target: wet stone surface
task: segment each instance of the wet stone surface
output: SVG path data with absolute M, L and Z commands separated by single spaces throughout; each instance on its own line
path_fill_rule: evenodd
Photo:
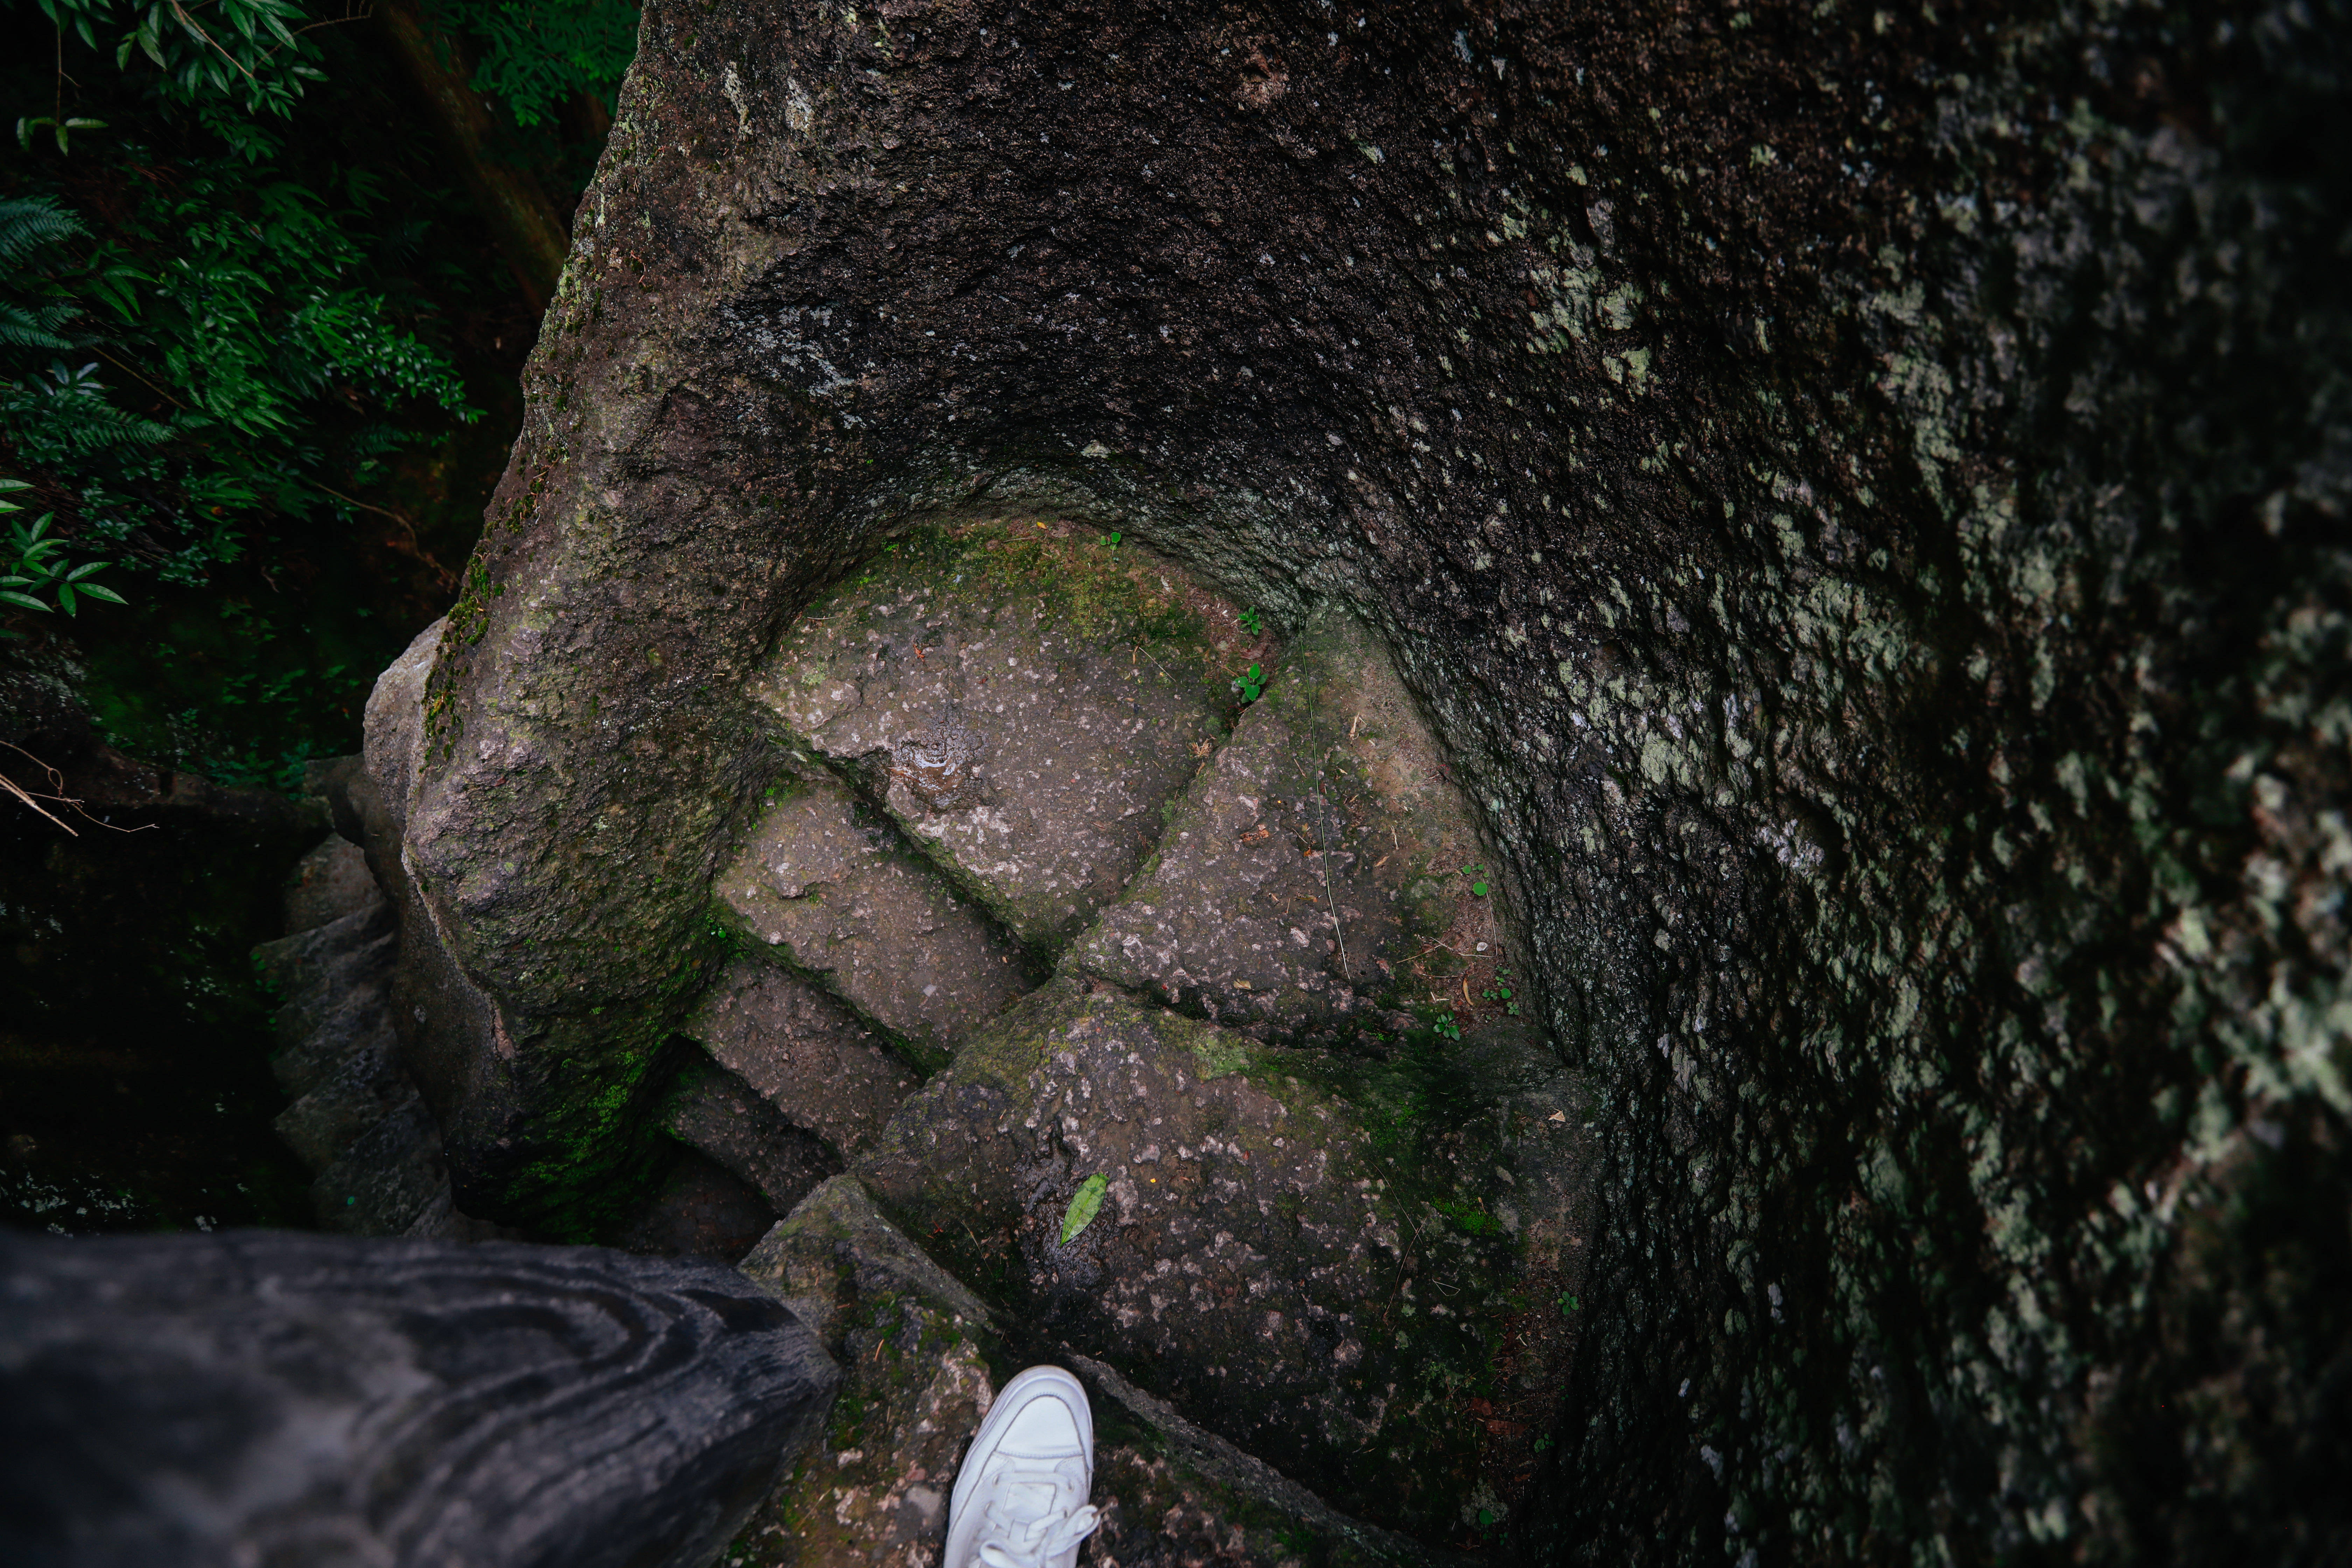
M 787 1213 L 822 1182 L 840 1171 L 840 1155 L 817 1135 L 790 1122 L 775 1106 L 736 1075 L 715 1062 L 697 1061 L 688 1066 L 670 1097 L 664 1120 L 664 1131 L 717 1163 L 755 1190 L 775 1214 Z
M 1482 1513 L 1499 1517 L 1528 1474 L 1524 1441 L 1549 1426 L 1572 1338 L 1557 1297 L 1572 1287 L 1581 1247 L 1567 1247 L 1581 1198 L 1580 1111 L 1573 1081 L 1524 1041 L 1461 1043 L 1467 1050 L 1385 1063 L 1282 1048 L 1065 980 L 1053 983 L 969 1043 L 952 1068 L 907 1103 L 859 1173 L 890 1214 L 1041 1337 L 1097 1358 L 1194 1421 L 1362 1518 L 1444 1542 Z M 1099 1214 L 1064 1244 L 1071 1200 L 1092 1176 L 1105 1178 Z
M 841 1177 L 823 1185 L 744 1258 L 740 1267 L 753 1282 L 782 1299 L 818 1336 L 846 1375 L 821 1437 L 768 1497 L 720 1563 L 799 1568 L 853 1563 L 932 1568 L 945 1535 L 948 1499 L 964 1447 L 992 1403 L 995 1382 L 989 1363 L 996 1346 L 985 1307 L 889 1225 L 854 1178 Z
M 1008 1321 L 897 1229 L 855 1176 L 825 1183 L 741 1261 L 740 1268 L 814 1331 L 846 1374 L 823 1438 L 771 1495 L 721 1562 L 741 1568 L 886 1563 L 924 1568 L 936 1563 L 946 1528 L 945 1503 L 965 1448 L 1006 1375 L 1052 1351 L 1008 1330 Z M 1080 1561 L 1108 1568 L 1211 1563 L 1319 1565 L 1417 1560 L 1413 1547 L 1337 1516 L 1277 1477 L 1216 1443 L 1130 1388 L 1108 1387 L 1100 1367 L 1067 1356 L 1088 1386 L 1097 1429 L 1095 1502 L 1105 1517 Z M 1370 1539 L 1387 1550 L 1368 1554 L 1359 1543 Z
M 700 1042 L 718 1064 L 730 1070 L 797 1127 L 806 1129 L 845 1157 L 862 1152 L 919 1081 L 904 1063 L 885 1048 L 877 1032 L 828 994 L 759 958 L 746 958 L 730 964 L 697 1012 L 681 1027 L 684 1034 Z
M 1160 836 L 1163 805 L 1181 790 L 1223 730 L 1233 700 L 1230 680 L 1261 639 L 1240 629 L 1235 609 L 1167 561 L 1091 531 L 1015 520 L 971 522 L 911 536 L 800 619 L 753 688 L 801 748 L 851 773 L 938 864 L 1034 949 L 1056 950 L 1122 889 Z
M 1077 968 L 1194 1014 L 1265 1037 L 1297 1040 L 1367 1029 L 1394 1033 L 1415 1016 L 1467 1016 L 1479 1002 L 1508 1001 L 1517 944 L 1500 910 L 1500 884 L 1426 721 L 1380 643 L 1353 618 L 1327 608 L 1287 647 L 1283 666 L 1182 799 L 1148 872 L 1072 946 Z
M 1026 953 L 906 847 L 889 823 L 862 807 L 844 784 L 819 772 L 779 784 L 777 801 L 758 820 L 740 857 L 717 880 L 717 897 L 754 944 L 816 980 L 885 1033 L 911 1062 L 929 1068 L 945 1061 L 963 1037 L 1030 987 Z

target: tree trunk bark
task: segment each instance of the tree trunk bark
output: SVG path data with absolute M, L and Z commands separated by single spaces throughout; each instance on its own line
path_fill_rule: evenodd
M 373 13 L 376 26 L 418 93 L 435 130 L 454 158 L 468 189 L 534 313 L 545 310 L 569 248 L 568 225 L 534 175 L 495 160 L 488 151 L 495 128 L 489 107 L 471 84 L 473 61 L 462 44 L 430 22 L 417 0 L 379 0 Z

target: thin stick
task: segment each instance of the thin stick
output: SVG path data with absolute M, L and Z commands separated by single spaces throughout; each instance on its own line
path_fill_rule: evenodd
M 75 830 L 38 803 L 44 799 L 67 806 L 86 821 L 124 834 L 149 830 L 158 825 L 151 823 L 127 828 L 92 817 L 79 799 L 56 794 L 37 796 L 0 773 L 0 786 L 5 786 L 8 793 L 74 837 L 79 837 Z M 53 790 L 62 790 L 63 777 L 59 771 L 15 742 L 0 742 L 26 758 L 47 773 Z
M 186 405 L 164 389 L 149 381 L 133 369 L 106 352 L 103 348 L 93 344 L 90 350 L 174 406 L 185 411 Z
M 9 794 L 71 836 L 79 837 L 74 829 L 39 805 L 36 798 L 4 774 L 0 774 L 0 787 L 5 787 Z
M 401 551 L 431 569 L 436 575 L 436 584 L 445 589 L 455 585 L 457 579 L 446 566 L 422 547 L 414 523 L 398 512 L 350 497 L 313 479 L 314 487 L 331 497 L 361 510 L 376 513 L 397 522 L 407 536 L 406 545 Z
M 192 18 L 177 0 L 167 0 L 172 9 L 184 26 L 226 59 L 250 82 L 257 81 L 256 78 Z

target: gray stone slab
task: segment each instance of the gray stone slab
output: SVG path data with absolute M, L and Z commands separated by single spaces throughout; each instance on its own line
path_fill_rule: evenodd
M 348 1235 L 370 1237 L 397 1236 L 407 1230 L 450 1186 L 438 1128 L 421 1101 L 413 1100 L 367 1130 L 314 1180 L 312 1205 L 321 1228 Z
M 718 1063 L 737 1076 L 795 1125 L 811 1131 L 845 1158 L 862 1152 L 919 1080 L 902 1060 L 885 1048 L 877 1030 L 820 988 L 755 957 L 731 963 L 681 1032 L 700 1042 Z
M 1283 665 L 1182 799 L 1150 869 L 1074 943 L 1068 962 L 1084 971 L 1206 1017 L 1268 1037 L 1298 1040 L 1368 1029 L 1391 1035 L 1420 1017 L 1460 1026 L 1509 1013 L 1523 971 L 1499 866 L 1482 847 L 1469 805 L 1452 780 L 1437 741 L 1379 641 L 1352 618 L 1327 608 L 1286 648 Z
M 1031 986 L 1025 953 L 905 844 L 887 821 L 863 814 L 845 785 L 822 774 L 799 781 L 757 821 L 740 857 L 717 879 L 717 895 L 751 941 L 814 978 L 881 1029 L 915 1062 L 931 1068 L 945 1061 L 963 1037 Z
M 256 947 L 253 958 L 265 984 L 274 994 L 272 1031 L 283 1046 L 299 1045 L 359 993 L 380 987 L 390 976 L 399 957 L 396 919 L 389 907 L 380 900 L 319 926 Z
M 272 1127 L 313 1173 L 323 1170 L 345 1152 L 368 1129 L 417 1098 L 415 1085 L 395 1058 L 396 1042 L 386 1028 L 347 1054 L 322 1079 L 276 1117 Z
M 802 747 L 856 775 L 918 844 L 1024 941 L 1044 951 L 1060 947 L 1125 887 L 1161 833 L 1161 806 L 1180 791 L 1224 725 L 1234 659 L 1247 667 L 1234 608 L 1169 562 L 1089 531 L 991 520 L 913 538 L 800 618 L 753 687 Z
M 1528 1037 L 1440 1041 L 1443 1051 L 1386 1062 L 1284 1048 L 1065 979 L 1053 982 L 969 1042 L 953 1065 L 910 1099 L 856 1173 L 905 1233 L 968 1279 L 986 1280 L 1026 1334 L 1099 1360 L 1181 1414 L 1356 1515 L 1426 1541 L 1445 1542 L 1481 1510 L 1493 1513 L 1559 1418 L 1577 1324 L 1563 1299 L 1580 1289 L 1585 1182 L 1582 1089 Z M 1093 1184 L 1101 1207 L 1082 1229 L 1066 1232 L 1073 1201 Z
M 840 1155 L 814 1133 L 787 1121 L 780 1110 L 732 1072 L 716 1063 L 705 1060 L 689 1064 L 670 1099 L 663 1120 L 666 1131 L 705 1154 L 757 1190 L 775 1214 L 787 1214 L 820 1183 L 841 1170 Z
M 383 902 L 383 896 L 368 868 L 365 854 L 359 845 L 339 836 L 331 836 L 302 858 L 285 891 L 285 930 L 289 933 L 300 932 Z

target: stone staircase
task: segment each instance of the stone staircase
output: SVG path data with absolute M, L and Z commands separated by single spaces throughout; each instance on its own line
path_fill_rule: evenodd
M 265 984 L 279 1001 L 272 1021 L 278 1047 L 271 1068 L 292 1101 L 275 1121 L 277 1131 L 315 1174 L 311 1200 L 321 1228 L 350 1235 L 474 1239 L 511 1234 L 455 1210 L 438 1128 L 401 1059 L 390 1013 L 389 984 L 399 956 L 397 921 L 357 845 L 332 836 L 302 858 L 286 890 L 288 936 L 257 947 L 254 956 Z

